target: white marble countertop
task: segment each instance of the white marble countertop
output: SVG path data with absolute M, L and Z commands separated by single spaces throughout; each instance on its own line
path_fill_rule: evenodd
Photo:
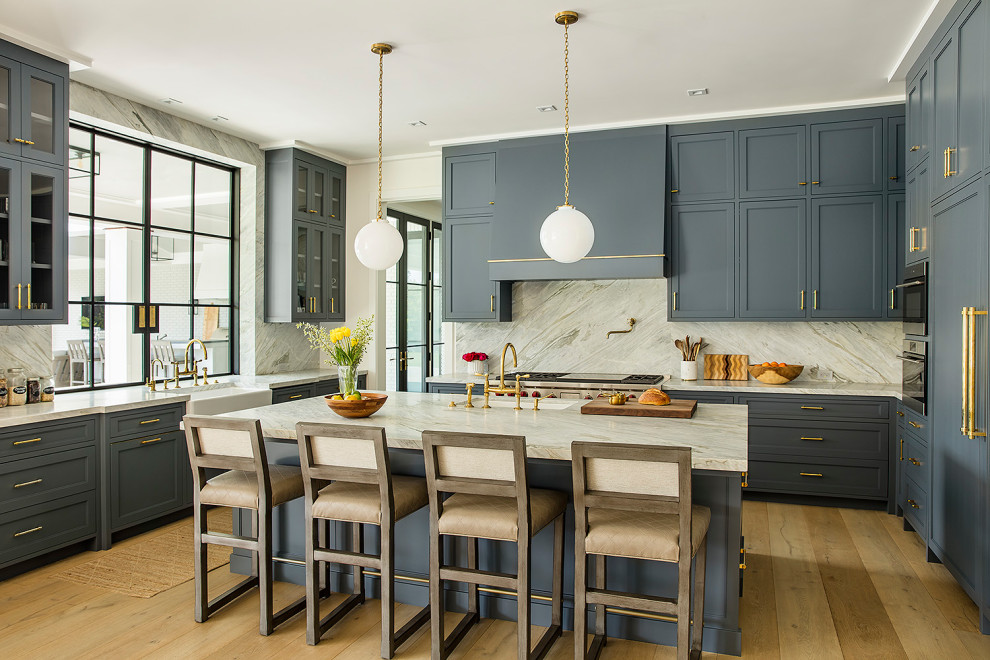
M 687 391 L 735 392 L 777 394 L 822 395 L 889 397 L 901 399 L 901 384 L 831 382 L 800 380 L 781 385 L 768 385 L 754 379 L 744 381 L 712 380 L 683 381 L 678 378 L 674 378 L 664 383 L 663 389 Z M 466 384 L 470 382 L 482 384 L 485 378 L 463 373 L 461 374 L 447 374 L 426 378 L 427 382 Z M 498 381 L 498 374 L 490 375 L 491 382 Z
M 566 408 L 516 411 L 505 407 L 467 409 L 462 406 L 449 408 L 453 395 L 389 392 L 385 406 L 371 417 L 364 419 L 345 419 L 332 412 L 320 398 L 308 399 L 228 413 L 224 417 L 260 419 L 264 435 L 269 438 L 295 440 L 295 424 L 300 421 L 365 425 L 385 428 L 389 446 L 408 449 L 422 449 L 421 433 L 426 430 L 522 435 L 527 439 L 528 457 L 570 461 L 570 444 L 576 440 L 631 443 L 661 446 L 688 446 L 692 448 L 693 469 L 741 472 L 748 470 L 748 412 L 746 406 L 700 404 L 693 419 L 677 419 L 581 415 L 579 402 Z
M 185 381 L 179 391 L 174 390 L 151 392 L 144 386 L 139 386 L 57 394 L 53 402 L 40 403 L 0 408 L 0 428 L 51 421 L 79 416 L 107 413 L 187 401 L 197 396 L 220 388 L 235 387 L 250 389 L 263 389 L 301 385 L 338 377 L 335 370 L 315 369 L 310 370 L 255 376 L 230 376 L 218 377 L 219 384 L 195 387 Z M 366 370 L 358 374 L 367 374 Z

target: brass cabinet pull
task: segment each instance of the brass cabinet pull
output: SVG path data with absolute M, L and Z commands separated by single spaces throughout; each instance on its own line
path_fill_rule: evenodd
M 494 201 L 490 201 L 489 203 L 490 205 L 494 205 L 495 203 Z
M 904 460 L 903 451 L 904 443 L 904 439 L 900 437 L 899 442 L 899 461 L 903 461 Z
M 916 242 L 915 236 L 916 232 L 920 232 L 920 228 L 916 227 L 911 227 L 909 231 L 909 251 L 912 252 L 921 250 L 920 246 Z
M 677 189 L 671 189 L 670 192 L 673 193 L 677 193 L 680 191 Z
M 813 291 L 813 309 L 817 310 L 818 308 L 818 290 L 816 289 L 814 290 Z
M 818 478 L 823 477 L 823 473 L 812 473 L 800 472 L 799 474 L 800 476 L 809 477 L 816 477 Z
M 949 173 L 949 159 L 950 159 L 948 146 L 943 152 L 943 177 L 948 179 Z
M 812 185 L 820 185 L 820 181 L 812 181 Z
M 748 487 L 748 473 L 746 472 L 742 472 L 741 475 L 741 487 L 746 488 Z
M 156 419 L 145 420 L 138 423 L 141 425 L 149 424 L 153 423 L 160 422 L 160 418 L 154 418 Z
M 35 532 L 43 530 L 42 526 L 37 526 L 37 527 L 19 532 L 12 534 L 15 538 L 29 534 Z
M 920 507 L 916 502 L 916 501 L 912 499 L 908 499 L 907 502 L 910 506 L 916 509 L 919 509 Z
M 918 428 L 922 428 L 922 425 L 912 421 L 909 421 L 908 424 L 913 427 Z
M 951 169 L 952 154 L 956 152 L 956 148 L 947 148 L 946 153 L 946 177 L 957 175 L 959 172 Z
M 891 287 L 890 292 L 890 309 L 893 310 L 895 309 L 895 289 Z
M 677 291 L 673 292 L 673 308 L 672 306 L 673 311 L 677 311 Z
M 18 293 L 17 298 L 18 302 L 17 303 L 17 308 L 18 310 L 22 309 L 22 299 L 21 295 L 22 291 L 22 284 L 18 283 L 17 286 Z
M 961 312 L 963 317 L 962 328 L 962 420 L 960 431 L 970 439 L 986 436 L 986 432 L 980 431 L 976 428 L 976 331 L 975 325 L 976 317 L 987 315 L 987 311 L 978 310 L 974 307 L 964 307 Z
M 14 141 L 21 144 L 31 145 L 35 145 L 35 142 L 33 141 L 19 138 L 15 138 Z
M 905 415 L 905 413 L 901 411 L 896 411 L 896 414 L 901 417 L 904 417 Z
M 921 147 L 919 146 L 921 145 L 915 145 L 910 147 L 909 151 L 914 152 L 919 151 Z
M 807 182 L 799 182 L 798 185 L 802 186 L 806 186 L 807 184 Z
M 14 447 L 15 446 L 33 443 L 38 442 L 43 439 L 39 437 L 33 439 L 17 441 L 13 442 Z
M 30 282 L 27 285 L 27 308 L 29 311 L 32 307 L 31 302 L 31 290 L 32 286 Z
M 491 301 L 491 306 L 490 310 L 491 312 L 495 312 L 495 295 L 491 295 L 490 299 Z
M 335 313 L 335 304 L 334 297 L 331 297 L 330 300 L 331 313 Z
M 918 459 L 914 458 L 909 458 L 908 461 L 912 464 L 916 466 L 920 466 L 922 464 L 921 463 Z
M 315 210 L 308 210 L 308 213 L 314 214 L 318 212 Z
M 157 438 L 144 440 L 141 443 L 142 445 L 154 443 L 161 441 L 163 439 L 160 437 Z
M 894 181 L 898 180 L 898 177 L 896 176 L 890 176 L 889 179 L 890 180 Z
M 301 398 L 305 395 L 301 394 L 298 394 L 287 397 L 290 399 L 296 399 Z
M 824 437 L 801 437 L 800 439 L 803 441 L 824 441 Z
M 740 557 L 739 570 L 746 570 L 747 566 L 745 556 L 746 558 L 746 552 L 745 548 L 740 548 Z
M 801 406 L 801 409 L 806 410 L 824 410 L 824 407 L 820 406 Z
M 969 339 L 969 329 L 968 324 L 969 310 L 968 306 L 961 309 L 962 320 L 961 325 L 962 330 L 961 347 L 962 356 L 961 357 L 962 376 L 961 391 L 961 423 L 960 428 L 961 434 L 966 435 L 968 428 L 967 423 L 968 419 L 967 410 L 967 398 L 969 379 L 968 369 Z
M 33 485 L 40 483 L 44 480 L 40 478 L 37 479 L 20 483 L 13 485 L 13 488 L 18 488 L 26 486 Z
M 801 290 L 801 298 L 800 309 L 803 311 L 805 308 L 805 290 Z

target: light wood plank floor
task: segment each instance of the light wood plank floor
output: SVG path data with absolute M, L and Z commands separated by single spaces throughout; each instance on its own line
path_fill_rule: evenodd
M 792 659 L 797 658 L 990 658 L 990 638 L 979 635 L 976 608 L 941 565 L 926 563 L 924 546 L 915 534 L 902 531 L 901 520 L 881 512 L 801 506 L 746 501 L 743 509 L 748 565 L 741 608 L 744 658 Z M 192 658 L 225 657 L 361 660 L 378 658 L 380 613 L 376 600 L 356 610 L 315 648 L 305 645 L 305 623 L 300 615 L 266 638 L 257 634 L 257 595 L 246 596 L 203 625 L 192 621 L 192 581 L 148 599 L 132 598 L 52 578 L 55 573 L 95 556 L 84 553 L 0 584 L 0 646 L 5 657 L 60 658 Z M 514 623 L 483 619 L 458 648 L 457 659 L 511 659 L 515 654 Z M 659 660 L 675 657 L 674 649 L 613 639 L 601 657 L 622 660 Z M 397 658 L 420 660 L 429 657 L 428 627 L 400 648 Z M 572 633 L 566 633 L 550 652 L 550 660 L 572 658 Z M 300 586 L 277 584 L 277 608 L 302 595 Z M 211 574 L 213 594 L 237 580 L 223 566 Z M 415 607 L 402 605 L 396 609 L 400 623 L 415 613 Z M 459 615 L 448 614 L 448 631 Z M 732 657 L 706 654 L 707 659 Z

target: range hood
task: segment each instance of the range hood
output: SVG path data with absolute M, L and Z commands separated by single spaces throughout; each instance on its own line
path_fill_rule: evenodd
M 595 244 L 587 258 L 571 264 L 558 263 L 548 258 L 541 248 L 539 234 L 543 221 L 563 200 L 563 135 L 500 141 L 496 150 L 496 189 L 489 264 L 490 279 L 498 281 L 659 278 L 665 275 L 664 262 L 666 165 L 666 126 L 659 126 L 572 134 L 570 141 L 571 203 L 590 218 L 595 228 Z

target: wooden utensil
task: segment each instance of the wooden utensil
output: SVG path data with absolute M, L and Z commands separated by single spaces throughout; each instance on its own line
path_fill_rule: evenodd
M 628 402 L 620 406 L 610 405 L 606 399 L 597 399 L 582 405 L 581 414 L 625 416 L 673 418 L 688 419 L 694 415 L 697 407 L 697 400 L 688 400 L 672 399 L 670 404 L 662 406 L 642 404 L 633 402 Z

